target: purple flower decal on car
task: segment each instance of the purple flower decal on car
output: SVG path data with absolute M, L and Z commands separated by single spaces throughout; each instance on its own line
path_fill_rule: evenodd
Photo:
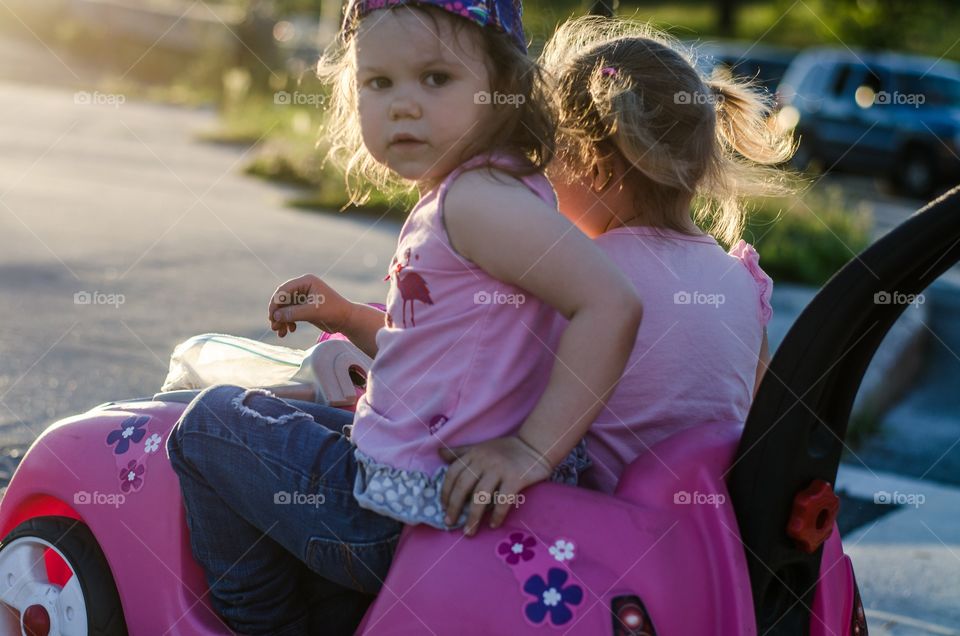
M 118 455 L 126 453 L 129 449 L 130 443 L 139 443 L 147 432 L 141 428 L 149 421 L 150 416 L 131 416 L 123 421 L 119 428 L 112 431 L 108 434 L 106 441 L 107 445 L 116 445 L 114 452 Z
M 509 535 L 509 539 L 499 544 L 497 550 L 498 554 L 505 558 L 506 562 L 511 565 L 517 564 L 520 560 L 527 561 L 531 560 L 534 555 L 533 547 L 537 541 L 533 537 L 527 536 L 520 532 L 515 532 Z
M 537 599 L 525 605 L 525 613 L 528 619 L 535 623 L 540 624 L 549 613 L 552 624 L 558 626 L 569 622 L 574 615 L 568 605 L 577 605 L 583 600 L 583 592 L 581 587 L 573 584 L 563 587 L 568 577 L 568 573 L 561 568 L 550 568 L 548 574 L 546 583 L 540 575 L 532 575 L 524 585 L 524 591 Z
M 136 460 L 131 460 L 120 472 L 119 477 L 121 490 L 125 493 L 138 491 L 143 486 L 143 480 L 142 476 L 145 471 L 145 466 Z

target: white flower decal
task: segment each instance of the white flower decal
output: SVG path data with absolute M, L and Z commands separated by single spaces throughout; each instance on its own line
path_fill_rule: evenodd
M 544 605 L 549 607 L 553 607 L 557 605 L 562 598 L 561 594 L 554 588 L 549 588 L 543 592 L 542 597 Z
M 560 539 L 554 545 L 549 548 L 549 552 L 556 560 L 560 562 L 572 560 L 574 556 L 575 545 L 571 542 Z
M 144 447 L 145 452 L 150 453 L 156 452 L 159 448 L 162 439 L 160 435 L 155 433 L 146 440 Z

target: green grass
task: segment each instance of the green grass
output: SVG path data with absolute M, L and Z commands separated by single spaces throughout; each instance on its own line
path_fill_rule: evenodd
M 789 282 L 820 286 L 870 243 L 870 215 L 863 209 L 847 209 L 839 186 L 828 186 L 788 198 L 754 201 L 754 209 L 749 217 L 744 239 L 753 244 L 760 254 L 762 267 L 776 281 Z

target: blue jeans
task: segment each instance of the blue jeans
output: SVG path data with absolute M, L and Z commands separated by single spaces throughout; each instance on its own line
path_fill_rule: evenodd
M 193 555 L 206 573 L 213 607 L 231 628 L 243 634 L 302 635 L 310 633 L 352 634 L 385 579 L 404 524 L 359 507 L 352 493 L 357 468 L 352 446 L 342 432 L 343 426 L 352 423 L 352 413 L 314 403 L 282 400 L 260 391 L 222 385 L 205 389 L 188 407 L 168 438 L 167 449 L 173 469 L 179 475 Z

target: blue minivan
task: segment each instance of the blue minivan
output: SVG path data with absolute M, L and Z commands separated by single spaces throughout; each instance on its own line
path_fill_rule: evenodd
M 777 120 L 783 126 L 795 129 L 800 142 L 794 162 L 802 170 L 815 161 L 826 168 L 886 177 L 902 192 L 917 197 L 927 196 L 939 187 L 960 182 L 960 65 L 946 60 L 884 52 L 880 53 L 818 47 L 801 52 L 792 62 L 778 88 L 778 98 L 781 105 Z

